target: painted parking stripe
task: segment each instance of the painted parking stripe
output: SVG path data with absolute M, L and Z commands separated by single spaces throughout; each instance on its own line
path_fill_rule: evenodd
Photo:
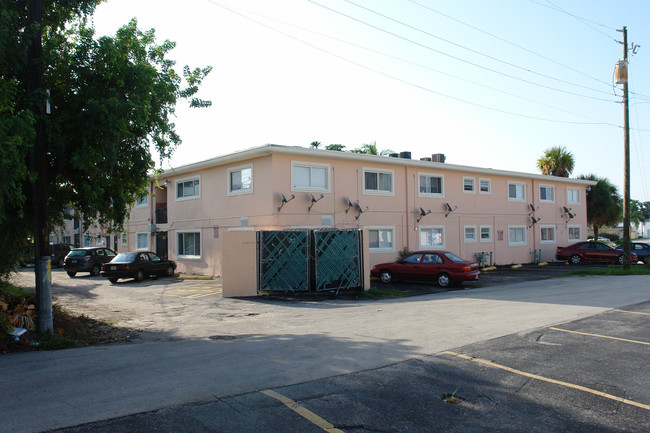
M 645 315 L 650 316 L 650 313 L 640 312 L 631 311 L 625 310 L 615 309 L 611 311 L 626 313 L 641 315 Z
M 560 328 L 550 327 L 549 329 L 557 331 L 575 334 L 594 337 L 601 338 L 609 339 L 626 342 L 645 345 L 650 345 L 650 342 L 647 342 L 622 338 L 603 335 L 583 332 L 577 331 L 568 330 Z
M 344 433 L 343 431 L 336 428 L 330 423 L 320 417 L 289 398 L 272 390 L 262 390 L 261 393 L 276 399 L 283 403 L 283 404 L 309 421 L 328 432 L 337 433 Z
M 442 352 L 445 354 L 457 357 L 510 372 L 515 374 L 566 387 L 595 395 L 650 411 L 650 405 L 637 402 L 578 385 L 558 380 L 553 379 L 519 370 L 489 361 L 449 351 Z

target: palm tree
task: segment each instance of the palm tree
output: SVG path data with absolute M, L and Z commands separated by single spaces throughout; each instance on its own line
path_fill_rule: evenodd
M 568 152 L 565 146 L 555 146 L 544 151 L 544 155 L 537 161 L 537 168 L 545 175 L 549 175 L 563 177 L 569 177 L 569 176 L 573 170 L 575 164 L 573 156 L 571 152 Z
M 372 143 L 367 144 L 363 144 L 360 148 L 354 149 L 350 152 L 354 153 L 357 153 L 374 155 L 378 155 L 379 153 L 377 149 L 376 142 L 377 141 L 373 141 Z
M 318 149 L 319 145 L 320 147 L 321 142 L 317 141 L 314 141 L 310 143 L 310 147 L 313 148 Z

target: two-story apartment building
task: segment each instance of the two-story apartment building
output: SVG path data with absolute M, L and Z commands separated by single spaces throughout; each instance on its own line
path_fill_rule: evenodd
M 277 229 L 308 227 L 360 228 L 367 230 L 370 246 L 370 265 L 393 260 L 401 249 L 447 249 L 467 259 L 475 259 L 477 253 L 483 253 L 496 264 L 527 263 L 536 260 L 553 261 L 556 247 L 587 238 L 586 189 L 594 182 L 517 172 L 463 166 L 430 161 L 273 145 L 266 145 L 166 171 L 151 180 L 149 196 L 142 198 L 132 210 L 128 230 L 119 243 L 119 251 L 149 249 L 176 260 L 180 272 L 213 275 L 222 275 L 222 236 L 225 231 Z

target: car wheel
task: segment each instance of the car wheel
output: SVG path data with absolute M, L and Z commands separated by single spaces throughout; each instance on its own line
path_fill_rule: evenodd
M 440 287 L 447 287 L 451 285 L 452 284 L 452 280 L 449 274 L 445 273 L 442 273 L 437 276 L 437 282 Z
M 582 260 L 580 256 L 578 255 L 572 255 L 569 260 L 571 264 L 572 264 L 576 265 L 581 263 Z
M 625 261 L 624 256 L 625 255 L 620 255 L 617 260 L 617 261 L 619 265 L 623 265 Z
M 135 275 L 135 281 L 139 282 L 144 280 L 145 278 L 145 274 L 143 270 L 141 269 L 137 271 Z
M 64 266 L 65 258 L 63 257 L 61 257 L 59 258 L 57 263 L 58 267 L 62 268 Z
M 170 266 L 167 267 L 166 271 L 166 275 L 171 277 L 172 276 L 174 275 L 174 267 L 170 265 Z
M 92 269 L 91 267 L 90 274 L 93 276 L 98 276 L 100 273 L 100 269 L 99 265 L 95 264 L 93 264 Z
M 76 276 L 77 272 L 71 271 L 67 271 L 68 276 L 72 278 Z
M 108 279 L 111 284 L 116 284 L 118 280 L 118 278 L 108 278 Z
M 387 270 L 384 270 L 380 272 L 379 276 L 380 280 L 384 283 L 390 283 L 392 280 L 392 274 L 391 272 Z

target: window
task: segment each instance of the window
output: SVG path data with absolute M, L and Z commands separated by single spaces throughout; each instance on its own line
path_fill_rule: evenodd
M 518 201 L 523 201 L 526 199 L 525 194 L 525 184 L 518 182 L 508 182 L 508 196 L 509 200 Z
M 567 203 L 572 204 L 579 204 L 580 202 L 580 189 L 578 188 L 567 188 Z
M 479 179 L 479 193 L 484 194 L 491 194 L 491 180 L 489 179 Z
M 364 178 L 364 193 L 377 194 L 386 194 L 393 195 L 393 171 L 382 171 L 374 169 L 367 169 L 363 168 Z
M 464 226 L 464 239 L 465 243 L 467 243 L 476 242 L 476 226 Z
M 71 237 L 69 235 L 65 235 L 61 237 L 61 242 L 65 244 L 71 244 Z
M 430 248 L 441 249 L 445 247 L 445 231 L 444 227 L 440 226 L 434 226 L 430 227 L 420 227 L 420 248 Z
M 553 226 L 541 226 L 540 229 L 540 239 L 541 243 L 554 243 L 555 241 L 555 227 Z
M 422 261 L 423 264 L 442 264 L 443 262 L 442 258 L 437 254 L 424 254 Z
M 91 246 L 91 239 L 90 235 L 86 234 L 84 234 L 83 237 L 83 245 L 84 247 L 88 247 Z
M 475 193 L 475 178 L 463 177 L 463 192 L 466 193 Z
M 526 226 L 509 226 L 509 245 L 513 246 L 522 245 L 526 245 Z
M 581 239 L 581 227 L 579 226 L 568 226 L 568 240 L 571 241 L 580 241 Z
M 296 163 L 292 162 L 292 190 L 297 190 L 320 191 L 329 192 L 329 165 L 324 164 L 306 163 Z
M 128 233 L 122 233 L 121 236 L 121 244 L 124 246 L 128 245 Z
M 492 240 L 492 227 L 490 226 L 481 226 L 480 229 L 480 241 L 483 242 L 491 242 Z
M 245 166 L 243 167 L 236 167 L 228 169 L 228 195 L 234 195 L 252 193 L 253 191 L 253 185 L 252 181 L 253 171 L 252 166 Z
M 147 208 L 148 206 L 148 195 L 146 194 L 142 195 L 144 196 L 138 197 L 136 198 L 135 207 L 138 208 Z
M 369 236 L 369 247 L 371 251 L 394 251 L 394 228 L 372 227 L 367 228 Z
M 136 236 L 136 249 L 139 250 L 145 250 L 149 249 L 149 234 L 147 233 L 137 233 Z
M 554 187 L 550 186 L 540 186 L 540 200 L 544 202 L 554 202 Z
M 438 175 L 419 174 L 419 195 L 424 196 L 443 197 L 444 191 L 444 180 L 442 175 Z
M 197 177 L 189 179 L 183 179 L 176 182 L 176 200 L 184 200 L 189 199 L 200 198 L 200 177 Z
M 197 230 L 193 231 L 177 231 L 177 254 L 179 258 L 201 258 L 201 232 Z

